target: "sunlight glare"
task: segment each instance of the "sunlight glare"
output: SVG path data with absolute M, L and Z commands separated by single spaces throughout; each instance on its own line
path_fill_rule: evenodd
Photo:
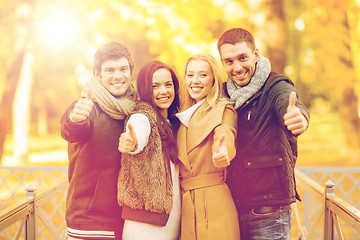
M 297 18 L 295 21 L 295 25 L 296 29 L 300 31 L 304 31 L 305 29 L 305 25 L 304 21 L 300 18 Z
M 70 17 L 71 16 L 63 15 L 55 15 L 47 21 L 44 26 L 45 28 L 46 37 L 47 39 L 52 41 L 57 45 L 66 42 L 70 40 L 76 28 L 75 23 Z
M 92 24 L 94 23 L 101 18 L 102 18 L 102 17 L 104 14 L 104 9 L 98 9 L 92 13 L 88 16 L 88 22 Z
M 101 34 L 96 34 L 96 39 L 95 37 L 96 43 L 100 44 L 104 44 L 106 42 L 106 38 Z

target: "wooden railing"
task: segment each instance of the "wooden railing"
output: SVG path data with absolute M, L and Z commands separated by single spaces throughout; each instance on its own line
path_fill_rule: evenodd
M 17 230 L 13 240 L 18 240 L 21 236 L 25 235 L 25 240 L 34 240 L 38 239 L 38 218 L 42 223 L 46 228 L 51 235 L 51 239 L 60 240 L 65 238 L 65 232 L 60 232 L 59 228 L 56 228 L 53 222 L 48 219 L 47 215 L 43 209 L 43 205 L 55 198 L 62 193 L 64 198 L 68 185 L 67 181 L 65 181 L 52 188 L 37 195 L 36 192 L 36 188 L 31 185 L 26 188 L 26 192 L 25 199 L 4 209 L 0 210 L 0 233 L 4 231 L 9 227 L 14 225 L 19 222 Z M 60 221 L 64 222 L 64 219 L 60 219 Z
M 349 239 L 344 237 L 340 220 L 354 231 L 358 232 L 355 239 L 360 239 L 360 211 L 356 208 L 335 195 L 335 185 L 330 180 L 325 184 L 325 188 L 323 187 L 300 171 L 296 169 L 296 177 L 297 185 L 303 189 L 305 193 L 309 194 L 311 197 L 307 199 L 322 199 L 322 212 L 312 219 L 312 223 L 308 226 L 301 225 L 301 218 L 298 209 L 299 202 L 295 206 L 295 217 L 299 234 L 297 239 L 305 240 L 306 239 L 317 239 L 314 235 L 315 230 L 322 221 L 324 226 L 322 228 L 324 240 L 343 239 Z M 302 213 L 310 215 L 309 211 L 307 210 Z
M 335 185 L 330 180 L 323 187 L 301 171 L 296 169 L 296 179 L 298 188 L 302 191 L 303 201 L 297 202 L 294 206 L 294 217 L 292 239 L 301 240 L 323 239 L 327 240 L 340 239 L 360 239 L 360 212 L 357 208 L 335 195 Z M 7 239 L 7 235 L 3 235 L 4 232 L 15 225 L 17 228 L 9 239 L 24 239 L 28 240 L 45 239 L 54 239 L 59 240 L 66 239 L 66 233 L 64 225 L 60 227 L 48 215 L 43 208 L 45 204 L 57 198 L 61 198 L 60 203 L 62 206 L 65 200 L 68 183 L 65 181 L 46 191 L 37 194 L 35 188 L 30 184 L 26 189 L 25 199 L 19 201 L 11 206 L 0 210 L 0 239 Z M 39 232 L 45 226 L 49 236 L 42 236 Z M 64 217 L 62 214 L 57 220 L 64 224 Z M 350 234 L 348 228 L 352 228 Z M 347 229 L 345 235 L 343 229 Z

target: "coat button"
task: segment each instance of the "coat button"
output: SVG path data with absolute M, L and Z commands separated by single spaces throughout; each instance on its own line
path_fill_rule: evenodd
M 248 162 L 247 165 L 250 166 L 251 164 L 251 162 Z
M 279 162 L 283 162 L 281 161 L 284 159 L 280 158 L 278 160 Z

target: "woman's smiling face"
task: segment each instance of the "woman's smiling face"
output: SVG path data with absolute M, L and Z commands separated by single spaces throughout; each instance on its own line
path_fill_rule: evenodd
M 152 85 L 153 87 L 153 100 L 155 104 L 159 109 L 160 113 L 163 114 L 167 113 L 168 108 L 170 107 L 175 97 L 175 92 L 174 85 L 170 71 L 164 68 L 163 68 L 156 70 L 153 75 Z
M 214 82 L 214 78 L 212 70 L 208 62 L 201 60 L 191 60 L 188 64 L 186 68 L 185 81 L 186 88 L 190 96 L 198 102 L 207 96 L 211 90 L 213 86 Z

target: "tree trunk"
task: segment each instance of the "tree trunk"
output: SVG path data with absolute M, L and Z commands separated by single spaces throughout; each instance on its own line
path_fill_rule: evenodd
M 24 60 L 23 67 L 22 67 L 18 84 L 14 100 L 13 109 L 13 137 L 14 151 L 13 156 L 12 165 L 18 165 L 22 163 L 26 160 L 28 155 L 29 141 L 30 110 L 31 91 L 33 80 L 33 55 L 28 52 L 25 55 Z
M 358 97 L 355 92 L 355 87 L 356 75 L 354 67 L 351 46 L 350 26 L 349 26 L 346 12 L 346 8 L 343 14 L 343 21 L 342 21 L 345 32 L 342 43 L 345 47 L 346 51 L 342 51 L 342 55 L 339 55 L 340 62 L 345 66 L 347 72 L 348 72 L 347 76 L 350 76 L 349 82 L 348 80 L 346 84 L 339 83 L 342 87 L 342 91 L 339 97 L 339 105 L 338 110 L 342 123 L 343 129 L 345 133 L 345 138 L 347 146 L 350 150 L 360 150 L 360 121 L 358 113 Z
M 343 129 L 345 133 L 345 139 L 347 146 L 350 150 L 360 150 L 360 120 L 358 116 L 357 106 L 358 100 L 353 88 L 349 87 L 343 90 L 342 98 L 339 101 L 339 106 L 338 110 L 340 117 Z
M 12 129 L 12 109 L 13 101 L 21 69 L 24 58 L 24 50 L 18 54 L 11 67 L 9 72 L 7 74 L 4 93 L 1 99 L 0 110 L 0 165 L 1 161 L 4 151 L 4 145 L 7 134 L 11 133 Z
M 261 27 L 257 28 L 256 36 L 260 37 L 261 42 L 257 47 L 262 47 L 262 49 L 259 49 L 261 54 L 262 54 L 270 60 L 271 64 L 272 71 L 283 73 L 286 65 L 286 42 L 287 36 L 286 21 L 284 11 L 284 4 L 283 0 L 263 0 L 262 4 L 255 14 L 259 14 L 261 10 L 265 16 L 264 22 L 255 22 L 254 25 L 261 25 Z

